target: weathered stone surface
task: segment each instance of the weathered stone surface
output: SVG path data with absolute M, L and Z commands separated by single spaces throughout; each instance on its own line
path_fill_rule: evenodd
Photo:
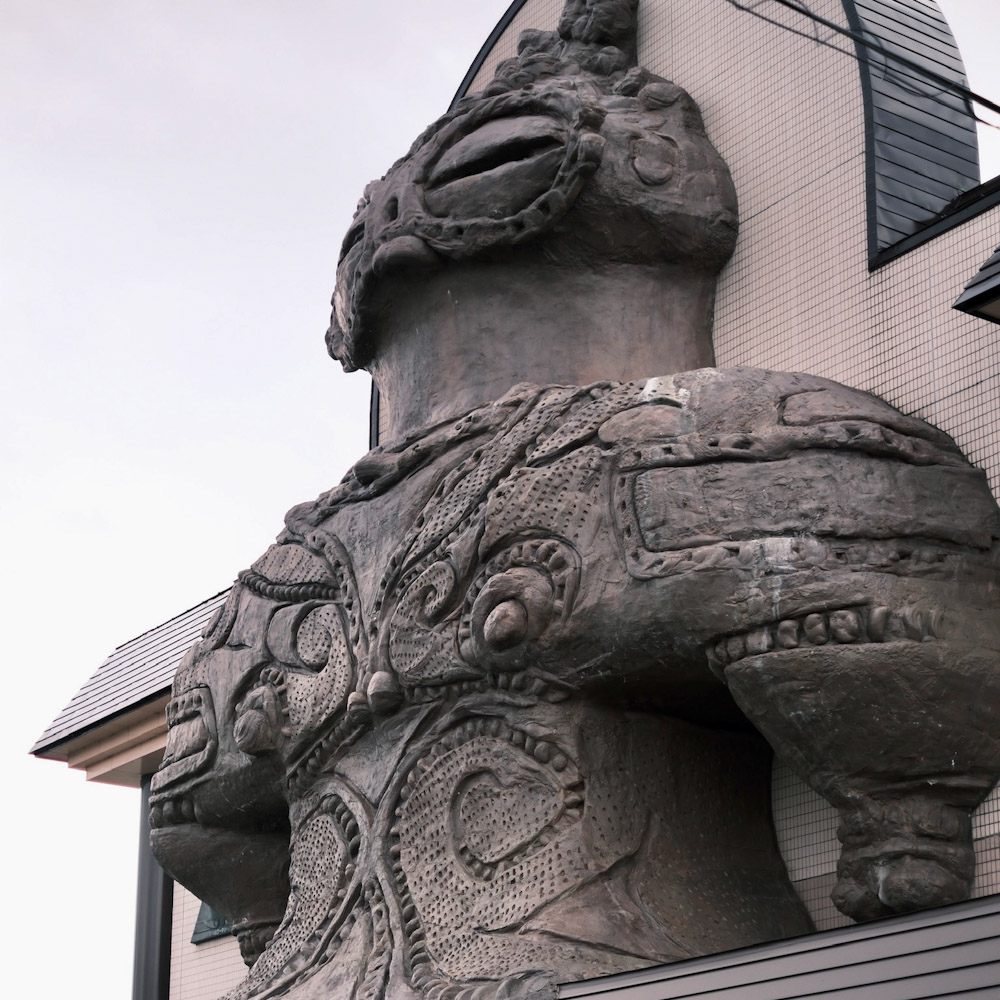
M 505 997 L 550 994 L 555 983 L 802 934 L 811 928 L 778 854 L 768 807 L 772 747 L 843 814 L 837 903 L 858 920 L 964 898 L 973 867 L 969 815 L 999 775 L 1000 518 L 986 483 L 946 435 L 866 394 L 810 375 L 708 368 L 713 279 L 733 246 L 735 201 L 727 174 L 684 91 L 634 67 L 634 0 L 569 0 L 558 34 L 531 32 L 485 93 L 444 116 L 368 194 L 342 253 L 330 346 L 346 365 L 369 365 L 390 411 L 392 434 L 328 493 L 291 511 L 278 541 L 247 571 L 176 677 L 167 755 L 153 785 L 153 846 L 168 870 L 235 923 L 252 971 L 232 998 Z
M 284 925 L 250 976 L 259 989 L 302 965 L 305 996 L 324 995 L 319 966 L 327 957 L 387 983 L 446 986 L 542 971 L 572 979 L 803 932 L 809 927 L 777 856 L 768 818 L 768 749 L 738 715 L 729 692 L 752 723 L 847 817 L 839 899 L 859 917 L 963 897 L 972 873 L 968 816 L 1000 771 L 994 716 L 997 704 L 996 513 L 985 483 L 944 436 L 859 393 L 807 375 L 705 370 L 645 382 L 523 389 L 416 439 L 380 451 L 327 496 L 291 511 L 283 537 L 240 580 L 219 620 L 177 675 L 177 702 L 196 703 L 219 739 L 214 757 L 200 757 L 191 723 L 170 730 L 190 751 L 161 772 L 157 806 L 200 823 L 175 826 L 157 812 L 157 850 L 200 892 L 211 882 L 213 906 L 246 921 L 246 886 L 257 878 L 268 901 L 284 889 L 279 853 L 234 856 L 242 830 L 270 829 L 277 848 L 291 823 L 292 903 Z M 759 528 L 741 514 L 763 487 L 754 470 L 805 485 L 801 499 Z M 905 490 L 848 506 L 843 482 L 905 483 L 934 471 L 919 518 Z M 809 393 L 835 399 L 832 419 L 788 425 L 789 402 Z M 668 544 L 649 526 L 657 524 L 695 512 L 700 523 Z M 181 761 L 195 761 L 176 796 L 164 780 Z M 869 407 L 864 420 L 835 416 L 851 400 Z M 713 532 L 700 527 L 704 511 L 717 511 Z

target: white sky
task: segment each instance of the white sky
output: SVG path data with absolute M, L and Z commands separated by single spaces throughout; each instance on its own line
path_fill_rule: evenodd
M 368 378 L 344 375 L 326 356 L 322 339 L 339 245 L 365 182 L 385 170 L 447 105 L 475 53 L 509 0 L 366 0 L 3 0 L 0 12 L 0 450 L 6 554 L 3 591 L 10 713 L 1 736 L 7 785 L 5 943 L 14 953 L 7 990 L 30 986 L 32 996 L 61 997 L 80 991 L 110 1000 L 130 997 L 138 792 L 85 783 L 81 774 L 25 756 L 29 746 L 113 647 L 225 587 L 274 538 L 286 508 L 331 486 L 367 447 Z M 995 0 L 942 0 L 965 57 L 972 88 L 1000 101 L 999 20 Z M 993 132 L 985 162 L 989 176 L 1000 171 L 1000 133 Z

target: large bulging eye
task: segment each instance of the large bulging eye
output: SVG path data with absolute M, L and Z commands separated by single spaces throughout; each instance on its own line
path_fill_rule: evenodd
M 498 219 L 516 214 L 552 187 L 566 156 L 566 143 L 562 127 L 553 119 L 540 115 L 507 117 L 487 122 L 446 149 L 431 171 L 425 194 L 426 207 L 437 217 L 472 218 L 486 216 Z

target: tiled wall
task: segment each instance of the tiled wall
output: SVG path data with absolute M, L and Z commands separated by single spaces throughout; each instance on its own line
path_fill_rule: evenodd
M 864 121 L 861 88 L 852 44 L 776 4 L 756 4 L 755 9 L 787 26 L 772 25 L 722 0 L 642 0 L 639 63 L 685 87 L 700 105 L 712 140 L 728 162 L 739 195 L 741 231 L 737 249 L 719 284 L 715 321 L 717 364 L 807 371 L 877 393 L 904 411 L 929 419 L 951 433 L 972 460 L 987 471 L 995 493 L 1000 495 L 1000 327 L 950 309 L 963 287 L 1000 242 L 1000 209 L 992 209 L 872 273 L 867 268 Z M 820 930 L 849 922 L 829 902 L 838 852 L 836 812 L 780 763 L 774 774 L 774 810 L 778 835 L 789 869 Z M 996 790 L 974 819 L 978 864 L 975 895 L 1000 892 L 1000 802 Z M 563 0 L 529 0 L 484 64 L 470 91 L 486 86 L 500 60 L 514 55 L 517 33 L 525 27 L 554 29 Z M 846 23 L 841 0 L 809 0 L 812 11 L 842 25 Z
M 987 471 L 995 494 L 1000 495 L 1000 326 L 949 308 L 954 299 L 1000 241 L 1000 208 L 995 208 L 881 268 L 869 277 L 873 301 L 871 333 L 879 344 L 872 384 L 863 386 L 879 392 L 897 406 L 931 420 L 952 434 L 973 462 Z
M 236 939 L 230 935 L 194 945 L 190 941 L 201 905 L 199 900 L 179 884 L 175 883 L 171 947 L 170 1000 L 215 1000 L 237 985 L 247 974 Z
M 755 5 L 758 11 L 787 24 L 782 29 L 722 0 L 642 0 L 640 28 L 640 63 L 688 88 L 701 107 L 711 137 L 730 166 L 739 196 L 741 233 L 734 257 L 721 277 L 716 305 L 715 340 L 718 364 L 808 371 L 879 393 L 898 407 L 932 420 L 954 435 L 971 459 L 988 471 L 995 491 L 1000 491 L 1000 335 L 997 326 L 951 309 L 951 303 L 1000 241 L 1000 209 L 992 210 L 870 274 L 867 267 L 863 105 L 853 43 L 819 28 L 817 41 L 793 32 L 813 33 L 812 23 L 777 4 Z M 563 0 L 535 0 L 526 4 L 486 60 L 470 89 L 481 89 L 491 78 L 498 62 L 514 54 L 517 34 L 525 27 L 554 28 Z M 813 0 L 809 6 L 820 16 L 845 24 L 841 0 Z

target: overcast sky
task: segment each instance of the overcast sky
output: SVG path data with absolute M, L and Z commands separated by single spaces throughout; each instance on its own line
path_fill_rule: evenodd
M 365 182 L 383 172 L 424 126 L 442 112 L 508 0 L 280 0 L 0 0 L 0 372 L 5 552 L 3 585 L 9 716 L 2 735 L 7 794 L 6 944 L 16 950 L 13 987 L 31 982 L 34 997 L 100 994 L 103 1000 L 128 1000 L 131 984 L 137 792 L 87 783 L 64 766 L 26 758 L 26 750 L 113 647 L 225 587 L 274 538 L 286 508 L 331 486 L 367 447 L 368 376 L 343 375 L 322 344 L 339 245 Z M 997 61 L 1000 21 L 994 0 L 944 0 L 975 90 L 1000 101 Z M 1000 134 L 992 133 L 987 172 L 1000 172 Z

